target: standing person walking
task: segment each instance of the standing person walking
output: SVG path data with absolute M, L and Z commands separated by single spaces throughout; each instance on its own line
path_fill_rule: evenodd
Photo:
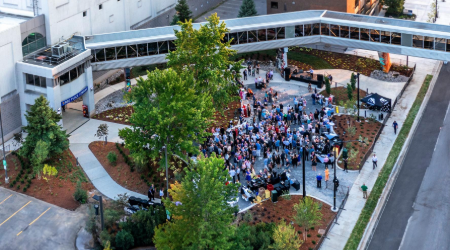
M 327 166 L 325 169 L 325 174 L 326 188 L 328 186 L 329 176 L 329 170 Z
M 363 198 L 366 199 L 367 199 L 367 192 L 368 188 L 365 184 L 364 182 L 362 186 L 361 185 L 361 189 L 363 192 Z
M 394 132 L 396 135 L 397 127 L 398 129 L 398 124 L 395 120 L 393 123 Z
M 344 170 L 342 170 L 348 173 L 348 159 L 344 159 L 343 162 L 344 160 Z
M 317 184 L 317 188 L 321 188 L 321 185 L 322 177 L 320 173 L 316 176 Z
M 148 197 L 150 201 L 155 199 L 155 190 L 154 185 L 153 183 L 148 191 Z
M 373 165 L 373 169 L 375 169 L 377 166 L 377 156 L 374 154 L 372 158 Z
M 247 80 L 247 74 L 248 76 L 247 69 L 244 69 L 243 73 L 244 77 L 244 80 Z

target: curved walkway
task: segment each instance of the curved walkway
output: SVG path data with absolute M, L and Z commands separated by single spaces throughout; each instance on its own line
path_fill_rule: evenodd
M 113 199 L 117 198 L 119 194 L 125 194 L 143 199 L 147 199 L 147 196 L 129 190 L 121 186 L 114 181 L 106 171 L 88 147 L 91 142 L 100 140 L 94 136 L 99 125 L 104 123 L 108 124 L 109 129 L 108 141 L 113 142 L 119 142 L 123 141 L 119 138 L 118 133 L 119 129 L 122 129 L 128 126 L 94 119 L 90 119 L 89 121 L 79 128 L 71 133 L 70 139 L 70 149 L 79 162 L 92 183 L 98 190 L 100 192 L 109 198 Z

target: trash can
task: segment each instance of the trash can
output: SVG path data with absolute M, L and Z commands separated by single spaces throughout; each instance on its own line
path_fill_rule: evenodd
M 278 192 L 275 190 L 273 190 L 272 193 L 272 202 L 276 203 L 278 199 Z

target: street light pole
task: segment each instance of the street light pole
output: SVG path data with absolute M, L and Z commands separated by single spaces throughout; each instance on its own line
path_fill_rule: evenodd
M 302 171 L 303 179 L 303 183 L 302 181 L 303 187 L 303 199 L 305 199 L 306 195 L 306 186 L 305 182 L 306 184 L 305 178 L 306 180 L 305 173 L 305 163 L 306 153 L 306 149 L 303 145 L 302 152 L 302 167 L 303 173 Z
M 0 126 L 2 141 L 3 157 L 3 164 L 5 172 L 5 182 L 6 184 L 9 183 L 9 178 L 7 174 L 7 167 L 5 151 L 5 145 L 4 140 L 3 127 L 2 123 L 1 110 L 0 112 Z
M 168 166 L 167 151 L 167 147 L 165 146 L 163 147 L 165 151 L 165 160 L 166 176 L 166 197 L 168 198 L 169 193 L 168 188 L 169 190 L 169 186 L 168 177 L 169 179 L 168 170 Z
M 337 163 L 337 154 L 335 149 L 334 166 L 334 177 L 333 182 L 334 186 L 333 199 L 333 206 L 332 211 L 336 212 L 337 211 L 336 204 L 336 199 L 337 189 L 339 185 L 339 182 L 336 175 Z M 336 150 L 336 147 L 335 148 Z
M 357 113 L 358 111 L 357 118 L 357 122 L 360 122 L 360 98 L 359 94 L 360 90 L 360 74 L 358 71 L 357 76 Z

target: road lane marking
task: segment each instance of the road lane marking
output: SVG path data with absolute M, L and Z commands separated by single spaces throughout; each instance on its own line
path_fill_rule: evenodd
M 14 213 L 8 218 L 0 224 L 0 227 L 10 219 L 14 216 L 20 211 L 32 202 L 30 201 L 27 203 L 22 207 Z
M 0 201 L 0 205 L 3 203 L 13 195 L 12 193 L 11 195 L 6 198 L 1 202 Z
M 50 207 L 40 215 L 34 220 L 28 225 L 30 226 L 34 223 L 48 211 L 50 210 Z
M 45 213 L 51 209 L 51 207 L 50 207 L 42 213 L 34 220 L 30 223 L 29 224 L 25 229 L 19 232 L 16 236 L 18 236 L 30 226 L 43 216 Z

